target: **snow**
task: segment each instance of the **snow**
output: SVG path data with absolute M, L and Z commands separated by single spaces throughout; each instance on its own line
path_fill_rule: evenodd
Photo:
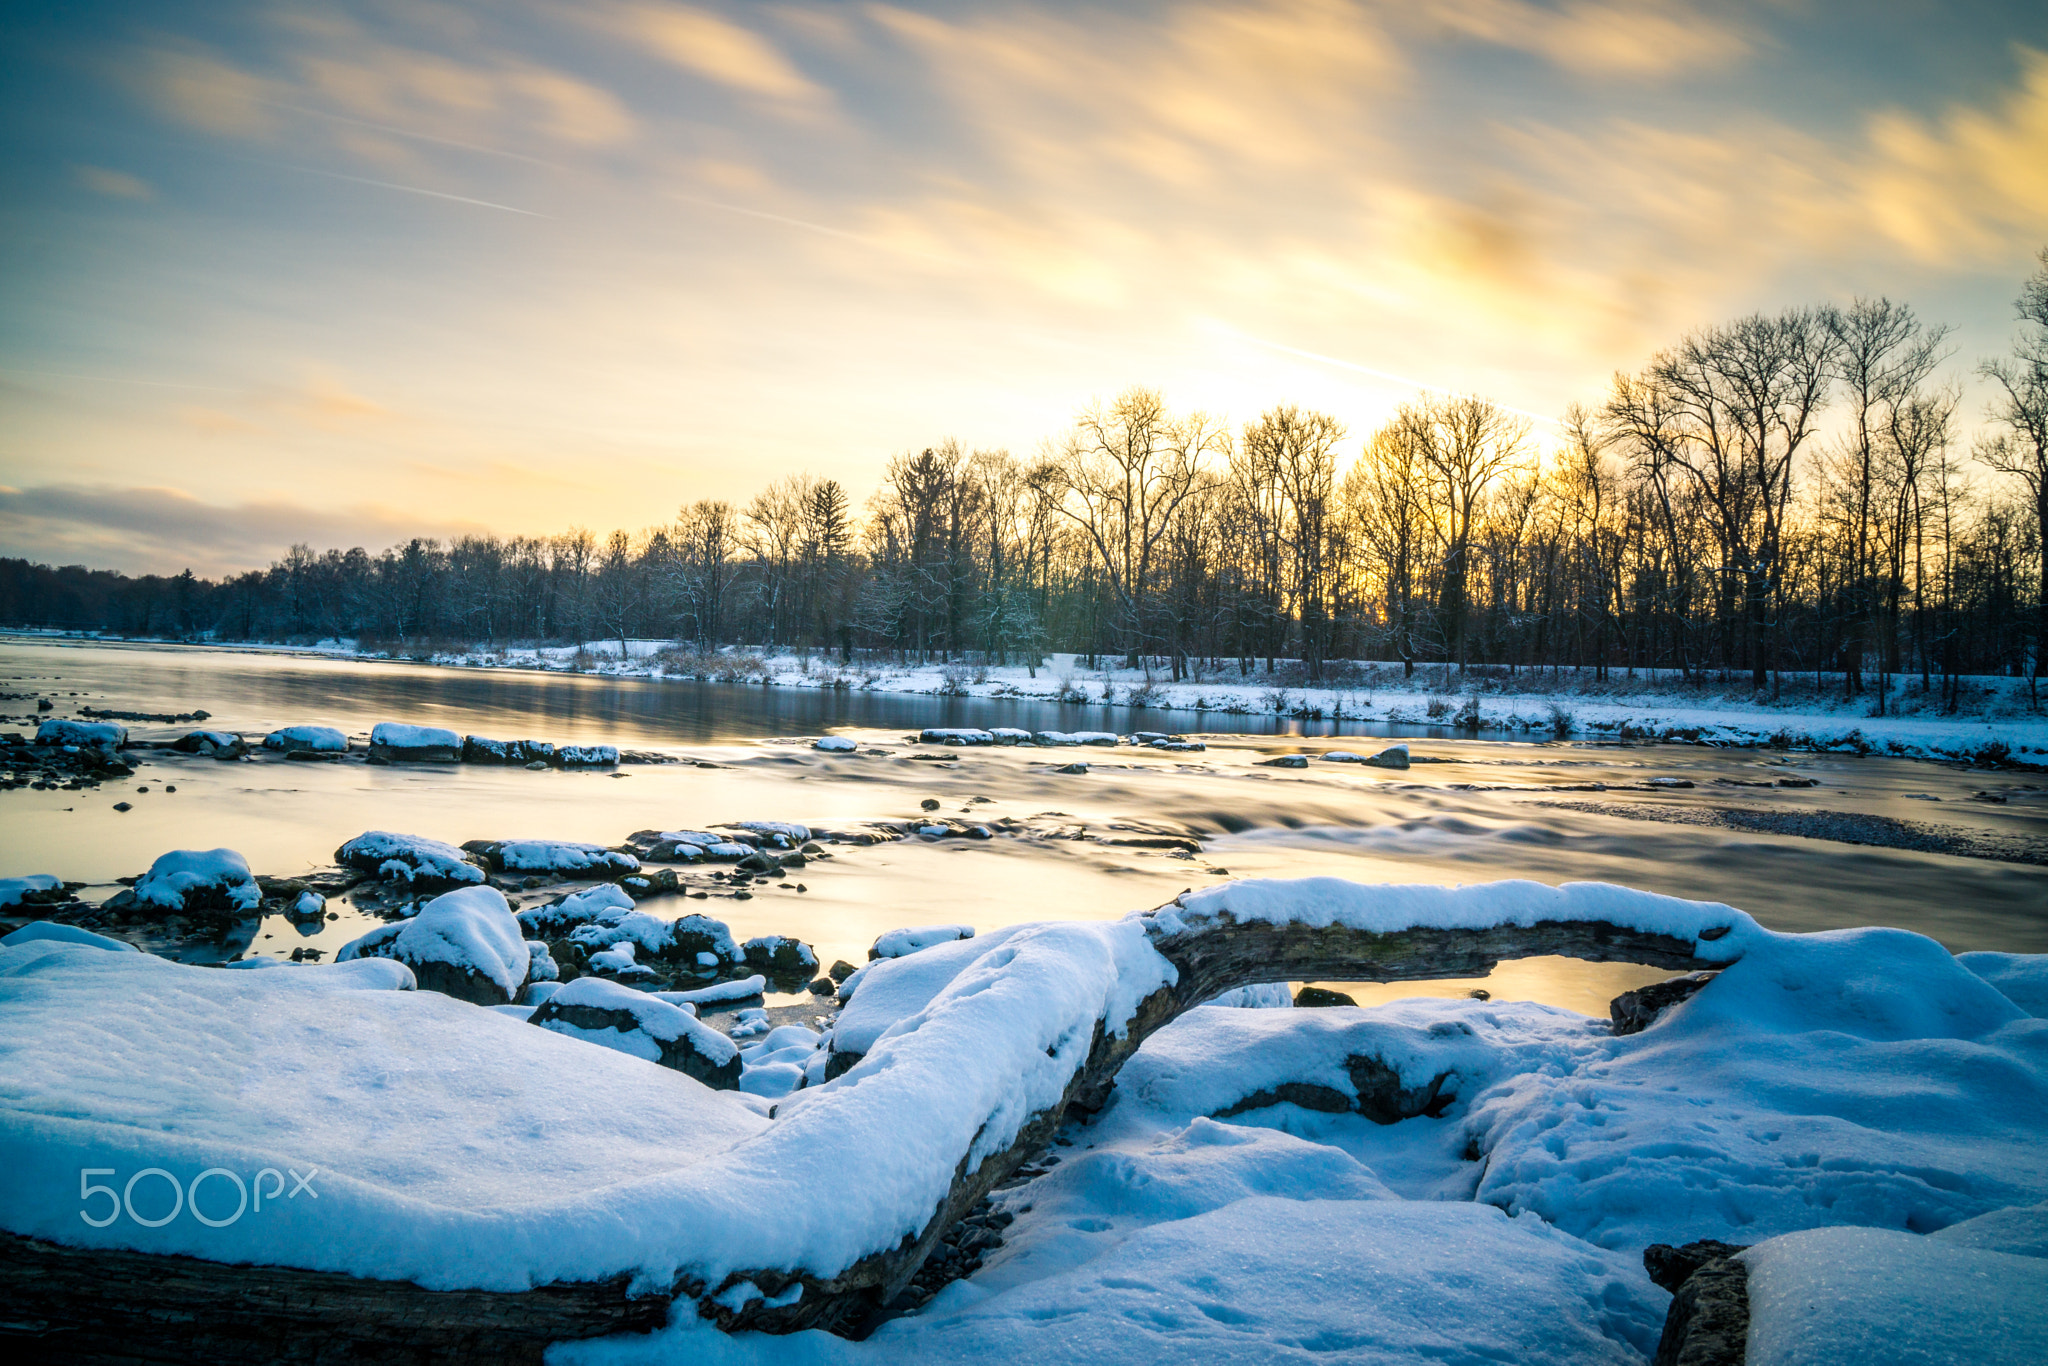
M 32 874 L 21 877 L 0 879 L 0 909 L 22 904 L 28 893 L 56 891 L 63 886 L 59 878 L 47 874 Z
M 617 765 L 620 753 L 615 745 L 603 744 L 565 745 L 559 747 L 556 752 L 558 759 L 564 767 L 600 767 Z
M 691 990 L 651 993 L 661 999 L 675 1005 L 708 1005 L 747 999 L 762 995 L 766 987 L 766 978 L 757 974 L 745 978 Z
M 602 876 L 635 872 L 641 867 L 637 858 L 598 845 L 558 841 L 521 839 L 506 841 L 498 846 L 497 858 L 506 870 L 524 872 L 587 873 Z
M 261 902 L 261 893 L 243 855 L 233 850 L 222 848 L 207 851 L 175 850 L 158 857 L 132 888 L 139 902 L 173 910 L 186 910 L 190 898 L 197 894 L 201 902 L 217 899 L 244 913 L 255 911 Z
M 971 925 L 953 924 L 903 928 L 886 932 L 876 939 L 870 951 L 870 958 L 897 958 L 913 954 L 939 944 L 974 938 L 975 930 Z
M 1363 884 L 1331 877 L 1297 879 L 1250 879 L 1184 893 L 1169 905 L 1142 915 L 1166 934 L 1216 918 L 1323 927 L 1338 925 L 1379 935 L 1409 928 L 1476 929 L 1498 925 L 1527 926 L 1553 921 L 1602 920 L 1635 930 L 1694 941 L 1694 955 L 1709 960 L 1734 959 L 1766 933 L 1747 914 L 1721 904 L 1691 901 L 1600 883 L 1568 883 L 1558 887 L 1520 880 L 1454 887 L 1419 884 Z
M 39 724 L 34 740 L 35 744 L 86 746 L 105 746 L 119 748 L 127 744 L 127 729 L 118 724 L 82 722 L 62 719 L 48 719 Z
M 1980 951 L 1958 955 L 1957 961 L 1968 970 L 1991 985 L 2021 1009 L 2034 1016 L 2048 1016 L 2048 955 L 2027 955 Z
M 446 748 L 460 752 L 462 744 L 461 735 L 450 729 L 385 722 L 373 727 L 370 737 L 371 744 L 397 750 L 436 749 Z
M 492 887 L 465 887 L 438 895 L 410 919 L 375 930 L 343 947 L 337 956 L 339 962 L 370 955 L 391 958 L 414 968 L 427 963 L 442 963 L 493 982 L 510 998 L 516 997 L 525 980 L 530 960 L 526 943 L 502 893 Z
M 1030 731 L 1021 728 L 996 726 L 987 728 L 989 733 L 998 745 L 1014 745 L 1030 743 L 1032 737 Z
M 826 736 L 815 740 L 812 747 L 816 750 L 831 752 L 855 752 L 859 745 L 853 738 L 844 736 Z
M 337 863 L 410 883 L 479 884 L 485 880 L 484 870 L 468 860 L 464 851 L 452 845 L 425 837 L 384 831 L 369 831 L 348 841 L 336 851 Z
M 1827 1366 L 1841 1362 L 1926 1363 L 1965 1361 L 1984 1366 L 2033 1366 L 2048 1359 L 2048 1260 L 1974 1248 L 1888 1229 L 1837 1227 L 1803 1231 L 1765 1241 L 1745 1252 L 1751 1317 L 1746 1360 L 1750 1366 Z
M 263 742 L 265 749 L 323 752 L 346 752 L 347 740 L 343 732 L 334 728 L 315 725 L 297 725 L 278 729 L 268 734 Z
M 729 1274 L 800 1265 L 823 1277 L 921 1230 L 954 1175 L 1013 1142 L 1023 1121 L 1064 1094 L 1101 1026 L 1114 1037 L 1173 972 L 1149 936 L 1182 920 L 1226 912 L 1314 924 L 1521 924 L 1586 915 L 1687 938 L 1731 965 L 1643 1033 L 1616 1038 L 1603 1021 L 1548 1007 L 1420 998 L 1370 1010 L 1195 1009 L 1145 1041 L 1093 1123 L 1067 1125 L 1051 1172 L 995 1197 L 1016 1220 L 983 1270 L 858 1345 L 821 1335 L 723 1338 L 683 1306 L 662 1335 L 555 1348 L 560 1360 L 807 1363 L 1119 1360 L 1638 1362 L 1654 1348 L 1668 1298 L 1642 1275 L 1642 1245 L 1710 1237 L 1753 1244 L 1840 1224 L 1887 1231 L 1888 1242 L 1829 1244 L 1803 1260 L 1889 1276 L 1893 1248 L 1946 1276 L 1966 1259 L 2033 1294 L 2007 1263 L 2048 1236 L 2048 1028 L 1930 940 L 1890 929 L 1775 935 L 1728 908 L 1600 886 L 1368 887 L 1314 879 L 1215 889 L 1146 917 L 1012 926 L 867 965 L 828 1042 L 861 1060 L 822 1084 L 823 1038 L 748 1014 L 743 1097 L 708 1091 L 685 1076 L 433 995 L 324 986 L 320 968 L 230 974 L 53 944 L 0 950 L 0 1226 L 36 1236 L 493 1289 L 627 1273 L 665 1287 L 681 1272 L 718 1294 Z M 231 1231 L 81 1225 L 72 1193 L 80 1166 L 282 1166 L 320 1162 L 345 1197 Z M 1356 1111 L 1361 1079 L 1384 1076 L 1442 1099 L 1441 1116 L 1382 1124 Z M 1930 1311 L 1928 1333 L 1968 1330 L 1960 1315 Z
M 56 942 L 83 945 L 105 950 L 122 951 L 137 951 L 132 944 L 97 934 L 77 926 L 57 922 L 37 921 L 22 927 L 0 938 L 0 947 L 18 947 L 40 942 Z
M 295 916 L 308 918 L 325 912 L 326 900 L 322 894 L 309 890 L 300 893 L 293 903 L 292 912 Z

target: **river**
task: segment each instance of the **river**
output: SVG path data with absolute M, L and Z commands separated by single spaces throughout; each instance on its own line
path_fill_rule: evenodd
M 1410 741 L 1421 763 L 1404 773 L 1317 762 L 1300 771 L 1260 766 L 1275 754 L 1373 748 L 1276 720 L 1013 701 L 450 669 L 231 650 L 74 644 L 0 640 L 0 726 L 29 729 L 45 696 L 61 717 L 85 707 L 155 713 L 210 712 L 206 727 L 258 734 L 281 724 L 323 723 L 357 734 L 385 720 L 512 738 L 618 743 L 697 761 L 595 772 L 206 760 L 149 751 L 132 781 L 91 791 L 0 792 L 0 876 L 48 872 L 107 892 L 170 848 L 234 847 L 261 873 L 284 877 L 329 863 L 338 844 L 368 828 L 449 839 L 542 837 L 615 844 L 630 832 L 764 817 L 838 826 L 913 816 L 931 799 L 943 814 L 1017 823 L 1014 838 L 900 842 L 848 850 L 806 871 L 804 885 L 710 905 L 741 936 L 786 932 L 857 963 L 876 934 L 902 925 L 958 922 L 984 929 L 1028 919 L 1116 916 L 1223 877 L 1333 875 L 1368 881 L 1604 880 L 1743 907 L 1774 928 L 1805 931 L 1875 923 L 1916 930 L 1959 950 L 2048 952 L 2048 792 L 2027 776 L 1898 759 L 1425 733 Z M 1488 981 L 1346 987 L 1362 1001 L 1472 989 L 1599 1012 L 1613 992 L 1663 975 L 1643 968 L 1542 960 L 1502 966 Z M 923 726 L 1209 730 L 1207 751 L 977 749 L 931 763 L 903 736 Z M 249 952 L 331 951 L 372 923 L 353 913 L 306 935 L 279 918 L 257 927 Z M 1122 823 L 1187 831 L 1203 841 L 1194 859 L 1086 839 Z M 1924 848 L 1879 847 L 1692 820 L 1799 821 L 1833 832 L 1877 826 Z M 821 754 L 806 741 L 826 732 L 857 738 L 860 753 Z M 130 722 L 135 739 L 168 740 L 194 727 Z M 1387 729 L 1346 722 L 1343 734 L 1383 736 Z M 1092 766 L 1079 776 L 1054 771 L 1078 757 Z M 1810 789 L 1775 786 L 1784 777 L 1815 780 Z M 1693 784 L 1646 791 L 1650 777 Z

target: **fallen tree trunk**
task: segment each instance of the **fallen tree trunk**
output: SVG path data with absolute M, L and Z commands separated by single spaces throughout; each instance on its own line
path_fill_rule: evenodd
M 715 1287 L 683 1281 L 667 1293 L 628 1297 L 625 1279 L 504 1293 L 432 1290 L 406 1283 L 265 1266 L 234 1266 L 189 1258 L 75 1248 L 0 1234 L 0 1335 L 31 1339 L 39 1349 L 72 1361 L 146 1362 L 203 1358 L 222 1363 L 316 1360 L 417 1361 L 451 1358 L 496 1362 L 538 1361 L 545 1342 L 651 1330 L 665 1322 L 674 1295 L 696 1297 L 697 1311 L 726 1329 L 785 1333 L 808 1328 L 855 1332 L 905 1287 L 948 1229 L 1047 1143 L 1071 1111 L 1093 1112 L 1107 1102 L 1118 1071 L 1148 1036 L 1196 1006 L 1238 987 L 1292 978 L 1381 982 L 1483 976 L 1502 960 L 1547 956 L 1641 963 L 1679 971 L 1727 965 L 1697 956 L 1694 941 L 1599 920 L 1562 920 L 1467 929 L 1411 928 L 1388 932 L 1218 916 L 1185 920 L 1168 907 L 1145 921 L 1150 944 L 1172 965 L 1174 980 L 1146 997 L 1120 1032 L 1098 1017 L 1089 1051 L 1057 1102 L 1029 1116 L 1010 1143 L 969 1170 L 964 1152 L 947 1191 L 921 1230 L 828 1276 L 793 1266 L 732 1272 Z M 713 1298 L 750 1280 L 759 1296 Z M 832 1075 L 858 1064 L 859 1055 L 835 1054 Z

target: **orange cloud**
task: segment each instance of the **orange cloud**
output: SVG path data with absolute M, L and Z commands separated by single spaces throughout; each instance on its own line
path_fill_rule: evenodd
M 827 93 L 803 74 L 774 44 L 759 34 L 702 8 L 671 4 L 633 4 L 601 12 L 603 22 L 614 31 L 648 47 L 667 62 L 741 93 L 802 105 L 828 103 Z

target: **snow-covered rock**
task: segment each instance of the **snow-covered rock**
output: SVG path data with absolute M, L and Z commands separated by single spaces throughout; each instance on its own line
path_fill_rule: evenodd
M 989 727 L 988 731 L 998 745 L 1010 746 L 1030 743 L 1032 736 L 1029 730 L 1013 727 Z
M 377 724 L 372 730 L 370 738 L 370 755 L 373 760 L 387 762 L 426 762 L 449 763 L 459 762 L 462 756 L 462 737 L 451 729 L 385 722 Z
M 549 905 L 529 908 L 519 912 L 516 918 L 526 933 L 537 938 L 563 938 L 578 927 L 595 922 L 600 923 L 634 912 L 636 904 L 631 896 L 614 884 L 604 884 L 572 893 Z
M 557 760 L 565 768 L 614 767 L 619 761 L 619 752 L 616 746 L 608 744 L 586 744 L 572 745 L 564 744 L 557 749 Z
M 229 732 L 206 730 L 201 730 L 188 733 L 172 743 L 171 747 L 175 752 L 198 754 L 224 761 L 240 757 L 248 752 L 248 747 L 241 737 Z
M 972 926 L 955 924 L 900 928 L 884 933 L 875 940 L 869 951 L 869 959 L 887 959 L 903 957 L 929 948 L 935 945 L 974 938 L 975 931 Z M 943 832 L 947 832 L 947 827 L 938 827 Z
M 1039 746 L 1063 747 L 1084 745 L 1106 747 L 1116 747 L 1121 740 L 1115 733 L 1098 731 L 1066 732 L 1047 730 L 1033 732 L 1033 742 Z
M 858 744 L 853 738 L 845 736 L 825 736 L 814 741 L 812 748 L 819 751 L 848 753 L 858 750 Z
M 749 967 L 778 979 L 787 979 L 800 976 L 807 980 L 816 977 L 819 964 L 815 953 L 810 946 L 791 936 L 771 935 L 750 939 L 741 946 L 744 959 Z
M 738 1046 L 716 1030 L 699 1022 L 691 1013 L 651 995 L 602 979 L 583 977 L 567 984 L 540 1004 L 527 1022 L 576 1039 L 614 1049 L 683 1073 L 718 1091 L 738 1088 L 741 1068 Z
M 730 828 L 758 837 L 778 848 L 790 848 L 811 839 L 811 831 L 807 826 L 791 822 L 767 820 L 749 820 L 730 823 Z
M 252 915 L 261 904 L 261 893 L 244 857 L 234 850 L 223 848 L 205 851 L 173 850 L 156 859 L 147 873 L 134 884 L 133 891 L 137 903 L 171 911 L 215 910 Z
M 302 751 L 320 753 L 341 753 L 347 751 L 347 738 L 339 729 L 316 725 L 296 725 L 278 729 L 268 734 L 263 741 L 264 748 L 281 751 Z
M 127 744 L 127 729 L 123 726 L 111 723 L 84 722 L 61 719 L 51 719 L 40 722 L 34 740 L 37 745 L 60 745 L 107 749 L 119 749 Z
M 1321 756 L 1326 762 L 1351 763 L 1381 768 L 1405 770 L 1411 767 L 1409 747 L 1405 744 L 1395 744 L 1370 755 L 1347 751 L 1330 751 Z
M 388 879 L 395 879 L 428 891 L 484 883 L 486 872 L 468 859 L 463 850 L 443 842 L 419 836 L 382 831 L 369 831 L 346 842 L 334 854 L 337 864 Z
M 535 761 L 557 766 L 559 759 L 556 746 L 550 742 L 531 740 L 502 740 L 466 734 L 462 737 L 461 756 L 464 763 L 524 766 Z
M 976 728 L 927 728 L 920 731 L 918 743 L 958 746 L 988 746 L 996 743 L 995 737 L 988 731 Z
M 612 879 L 639 870 L 640 864 L 634 856 L 593 844 L 535 839 L 517 839 L 471 845 L 495 866 L 507 872 L 564 874 L 569 876 Z
M 136 951 L 135 946 L 126 942 L 97 934 L 77 926 L 58 922 L 37 921 L 22 927 L 0 938 L 0 948 L 23 947 L 33 943 L 56 942 L 81 945 L 105 950 L 122 951 Z
M 530 954 L 518 923 L 501 893 L 490 887 L 464 887 L 435 897 L 412 918 L 375 930 L 343 947 L 337 956 L 338 963 L 371 956 L 394 959 L 411 969 L 421 988 L 483 1005 L 512 1004 L 527 979 Z
M 669 1003 L 695 1010 L 697 1006 L 725 1004 L 761 996 L 767 985 L 765 977 L 757 974 L 748 977 L 685 991 L 672 991 L 653 993 Z
M 20 877 L 0 879 L 0 908 L 9 908 L 21 905 L 43 904 L 64 899 L 65 894 L 61 880 L 53 875 L 43 874 L 32 874 Z

